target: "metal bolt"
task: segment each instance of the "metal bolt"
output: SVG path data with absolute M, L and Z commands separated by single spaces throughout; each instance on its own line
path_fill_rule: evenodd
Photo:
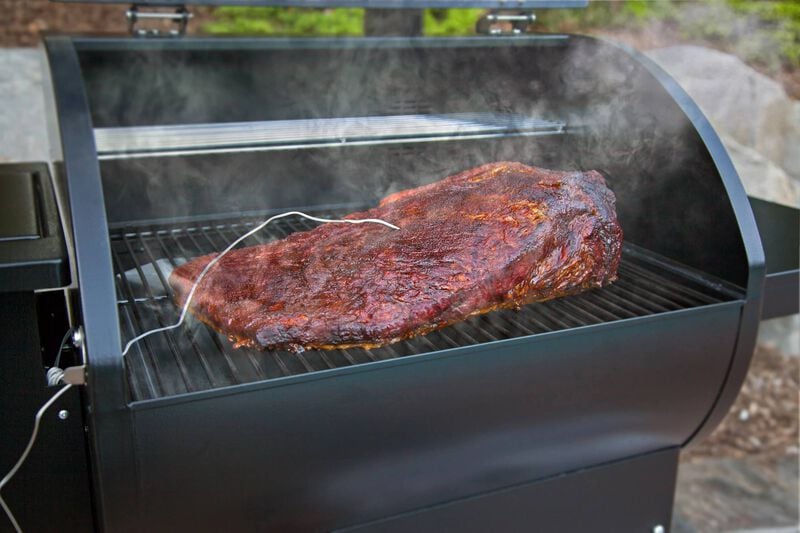
M 69 416 L 69 411 L 67 410 L 60 410 L 58 413 L 58 418 L 62 420 L 66 420 Z
M 664 527 L 664 526 L 660 525 L 660 524 L 653 527 L 653 533 L 665 533 L 666 531 Z
M 81 348 L 83 341 L 83 333 L 82 328 L 78 327 L 74 332 L 72 336 L 72 341 L 73 345 L 77 348 Z

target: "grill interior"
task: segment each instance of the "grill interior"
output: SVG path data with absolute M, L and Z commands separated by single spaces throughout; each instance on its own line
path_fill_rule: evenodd
M 314 350 L 296 354 L 282 351 L 263 351 L 247 348 L 235 349 L 229 341 L 189 315 L 183 327 L 149 336 L 134 345 L 125 357 L 131 400 L 143 400 L 307 373 L 459 347 L 702 306 L 742 298 L 741 289 L 651 253 L 628 243 L 624 250 L 618 281 L 610 286 L 561 299 L 528 305 L 521 309 L 496 311 L 419 337 L 375 349 Z M 268 216 L 261 213 L 258 217 L 199 219 L 153 225 L 111 227 L 110 235 L 123 343 L 145 331 L 175 323 L 181 311 L 173 303 L 167 280 L 171 269 L 188 259 L 220 250 Z M 311 229 L 316 224 L 300 218 L 285 218 L 274 222 L 246 241 L 243 245 L 267 242 L 284 237 L 293 232 Z M 355 209 L 349 206 L 345 209 L 305 210 L 321 217 L 337 218 Z

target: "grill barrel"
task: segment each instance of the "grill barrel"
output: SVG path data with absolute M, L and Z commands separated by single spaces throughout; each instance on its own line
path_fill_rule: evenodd
M 514 501 L 526 501 L 550 529 L 579 522 L 602 529 L 668 527 L 678 450 L 712 430 L 737 394 L 754 346 L 764 274 L 763 253 L 748 201 L 722 144 L 694 104 L 664 72 L 636 52 L 594 39 L 565 35 L 515 38 L 286 40 L 252 39 L 48 39 L 46 45 L 53 80 L 52 115 L 63 161 L 58 174 L 72 222 L 77 281 L 75 300 L 85 331 L 89 373 L 85 399 L 99 526 L 109 530 L 167 529 L 330 530 L 359 527 L 375 531 L 414 526 L 433 531 L 464 526 L 470 513 L 483 508 L 508 530 L 529 530 L 532 520 L 514 509 Z M 308 351 L 301 354 L 232 349 L 229 341 L 192 319 L 183 328 L 145 338 L 123 359 L 120 347 L 139 332 L 173 323 L 178 318 L 167 281 L 170 269 L 184 260 L 221 249 L 269 213 L 303 207 L 325 217 L 372 204 L 390 188 L 406 188 L 487 161 L 513 159 L 553 168 L 601 168 L 618 198 L 618 213 L 627 239 L 617 282 L 601 290 L 477 317 L 430 334 L 373 350 Z M 296 141 L 311 130 L 301 127 L 276 144 L 263 138 L 286 121 L 325 119 L 334 132 L 347 117 L 465 116 L 523 117 L 515 127 L 491 125 L 490 137 L 439 130 L 406 140 L 391 135 L 363 142 Z M 257 123 L 256 137 L 210 146 L 217 124 Z M 546 510 L 563 504 L 569 492 L 599 504 L 566 520 Z M 286 219 L 253 237 L 264 242 L 310 228 L 306 222 Z M 170 136 L 138 149 L 129 136 L 166 133 Z M 630 512 L 629 502 L 639 497 L 657 502 Z M 185 126 L 198 134 L 187 140 L 172 136 Z
M 521 311 L 502 311 L 476 317 L 427 335 L 374 349 L 355 349 L 293 353 L 242 348 L 236 349 L 223 337 L 196 320 L 181 330 L 168 332 L 161 338 L 151 337 L 138 344 L 126 362 L 132 401 L 155 398 L 307 373 L 521 337 L 714 304 L 743 298 L 742 290 L 720 280 L 703 279 L 699 274 L 657 258 L 633 245 L 627 245 L 617 281 L 608 287 L 575 296 L 527 306 Z M 224 249 L 242 233 L 252 229 L 260 220 L 238 220 L 171 226 L 112 229 L 110 235 L 123 343 L 148 330 L 175 324 L 181 311 L 174 303 L 172 290 L 167 281 L 172 268 L 187 260 Z M 253 237 L 251 244 L 261 244 L 285 237 L 293 232 L 313 229 L 314 224 L 304 219 L 279 221 Z M 325 211 L 314 215 L 327 218 L 339 218 L 347 212 Z

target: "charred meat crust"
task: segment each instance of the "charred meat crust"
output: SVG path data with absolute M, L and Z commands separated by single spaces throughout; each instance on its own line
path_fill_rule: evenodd
M 599 173 L 556 171 L 499 161 L 468 170 L 434 183 L 386 196 L 377 207 L 346 218 L 379 218 L 401 227 L 397 231 L 377 224 L 326 224 L 309 231 L 295 233 L 280 241 L 230 251 L 208 273 L 198 287 L 189 307 L 192 314 L 237 344 L 270 349 L 328 349 L 352 347 L 375 347 L 429 332 L 477 314 L 565 296 L 615 281 L 622 248 L 622 231 L 616 219 L 614 196 Z M 178 267 L 169 278 L 178 304 L 182 306 L 196 278 L 214 255 L 205 255 Z

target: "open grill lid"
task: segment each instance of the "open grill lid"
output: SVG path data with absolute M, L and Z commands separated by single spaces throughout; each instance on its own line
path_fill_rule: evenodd
M 119 4 L 147 6 L 155 7 L 160 6 L 207 5 L 268 6 L 323 7 L 360 7 L 373 9 L 390 8 L 473 8 L 518 9 L 566 8 L 586 7 L 589 0 L 187 0 L 51 0 L 61 2 L 91 2 L 105 4 Z

